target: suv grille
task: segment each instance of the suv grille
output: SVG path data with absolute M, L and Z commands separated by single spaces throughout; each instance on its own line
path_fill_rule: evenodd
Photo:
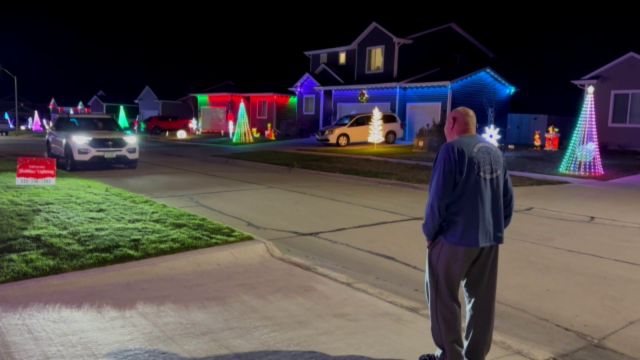
M 98 138 L 94 138 L 88 143 L 92 148 L 101 149 L 124 148 L 126 145 L 126 141 L 121 138 L 106 138 L 102 139 Z

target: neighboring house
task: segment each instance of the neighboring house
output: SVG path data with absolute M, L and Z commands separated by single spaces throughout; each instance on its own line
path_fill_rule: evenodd
M 263 134 L 270 123 L 272 129 L 277 129 L 282 135 L 285 125 L 295 120 L 296 104 L 296 97 L 289 94 L 270 92 L 246 91 L 250 89 L 241 89 L 234 85 L 215 88 L 217 92 L 211 92 L 191 94 L 191 100 L 196 109 L 202 132 L 228 134 L 229 127 L 228 122 L 232 120 L 235 124 L 241 101 L 244 101 L 251 128 Z M 234 90 L 246 90 L 244 91 L 232 91 Z
M 544 141 L 544 137 L 547 132 L 549 126 L 553 126 L 558 129 L 560 136 L 559 140 L 561 145 L 570 139 L 571 133 L 575 124 L 575 119 L 571 117 L 559 116 L 544 114 L 528 114 L 510 113 L 508 116 L 508 123 L 504 143 L 510 145 L 533 145 L 534 135 L 536 130 L 540 132 L 541 140 Z
M 146 86 L 138 97 L 134 102 L 138 105 L 139 119 L 144 120 L 154 116 L 169 116 L 183 118 L 189 118 L 196 117 L 195 109 L 191 107 L 189 103 L 176 100 L 160 100 L 150 87 Z
M 129 121 L 132 122 L 138 115 L 138 111 L 139 109 L 137 105 L 111 98 L 106 95 L 103 91 L 99 91 L 96 95 L 93 96 L 87 104 L 87 108 L 93 113 L 104 114 L 109 114 L 117 119 L 119 115 L 120 106 L 124 106 L 125 113 Z
M 488 66 L 494 57 L 490 51 L 455 24 L 450 24 L 401 38 L 396 36 L 374 22 L 349 45 L 305 52 L 310 62 L 310 69 L 290 90 L 294 91 L 298 98 L 297 118 L 299 123 L 311 132 L 328 125 L 344 115 L 361 112 L 370 112 L 376 105 L 381 111 L 397 113 L 405 127 L 405 140 L 412 140 L 420 128 L 442 122 L 453 107 L 468 106 L 476 112 L 480 129 L 489 123 L 493 123 L 505 130 L 510 98 L 516 89 Z
M 573 82 L 582 87 L 595 86 L 594 97 L 598 137 L 600 145 L 607 148 L 627 148 L 640 149 L 640 55 L 631 52 Z
M 55 122 L 58 116 L 65 114 L 82 114 L 91 113 L 91 109 L 85 106 L 81 100 L 76 106 L 61 106 L 57 104 L 56 99 L 52 98 L 48 106 L 51 121 Z

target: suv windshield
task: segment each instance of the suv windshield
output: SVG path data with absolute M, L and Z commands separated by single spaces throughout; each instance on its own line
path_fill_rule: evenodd
M 55 129 L 59 131 L 122 131 L 122 130 L 116 121 L 110 117 L 96 117 L 92 118 L 72 117 L 61 117 L 56 121 Z

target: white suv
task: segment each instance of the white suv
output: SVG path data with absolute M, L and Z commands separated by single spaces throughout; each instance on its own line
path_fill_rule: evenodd
M 47 156 L 62 159 L 65 171 L 73 171 L 79 163 L 98 162 L 123 164 L 129 168 L 136 168 L 139 156 L 139 150 L 137 137 L 122 130 L 114 118 L 108 115 L 63 115 L 58 117 L 54 125 L 47 129 L 46 144 Z
M 330 126 L 322 128 L 316 133 L 316 140 L 322 143 L 333 144 L 343 147 L 352 143 L 367 142 L 369 135 L 369 124 L 373 115 L 368 113 L 366 114 L 355 114 L 343 116 Z M 400 121 L 396 115 L 391 113 L 383 113 L 383 135 L 386 143 L 391 144 L 395 143 L 396 139 L 404 137 L 403 129 Z

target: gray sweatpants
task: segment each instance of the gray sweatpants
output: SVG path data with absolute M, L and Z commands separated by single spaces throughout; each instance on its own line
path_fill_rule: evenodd
M 499 245 L 480 248 L 473 248 L 451 245 L 440 239 L 431 245 L 427 255 L 426 278 L 426 293 L 431 319 L 431 330 L 434 342 L 438 348 L 436 354 L 440 359 L 453 360 L 484 360 L 491 347 L 494 318 L 497 276 Z M 466 329 L 464 343 L 461 332 L 461 309 L 458 295 L 461 282 L 463 286 L 467 310 Z

